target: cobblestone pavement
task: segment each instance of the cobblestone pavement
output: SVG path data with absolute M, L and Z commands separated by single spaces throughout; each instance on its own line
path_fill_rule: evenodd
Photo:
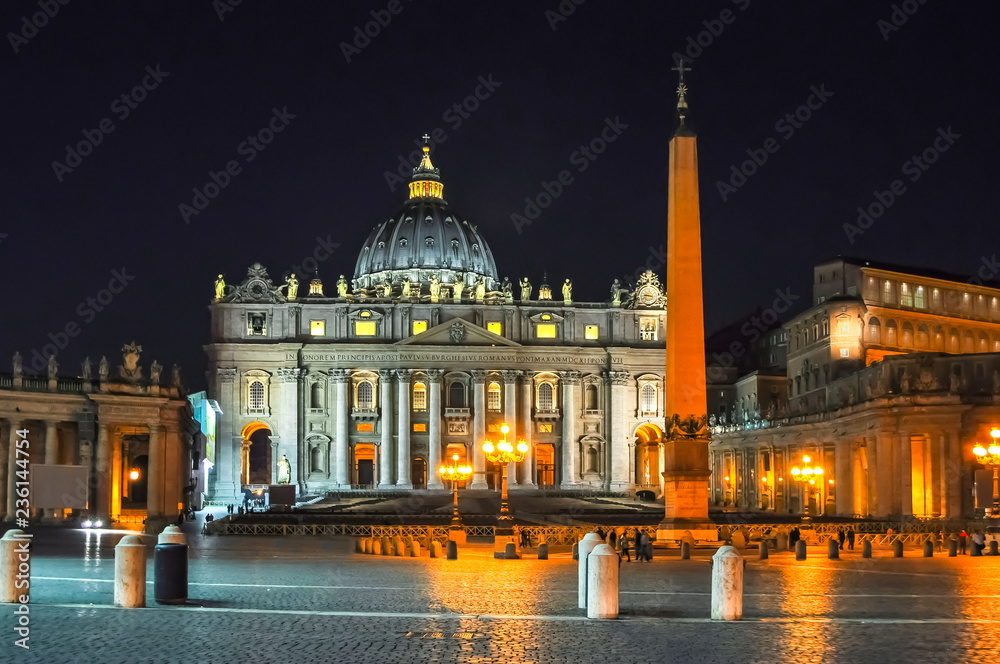
M 789 553 L 773 553 L 766 562 L 747 551 L 743 622 L 710 622 L 710 550 L 697 550 L 692 560 L 681 561 L 674 552 L 650 562 L 621 565 L 621 618 L 616 621 L 588 621 L 577 607 L 576 564 L 564 553 L 547 560 L 494 560 L 488 547 L 464 546 L 457 561 L 372 556 L 353 553 L 353 541 L 345 538 L 190 537 L 189 602 L 184 606 L 160 606 L 154 602 L 152 560 L 148 569 L 147 609 L 112 608 L 113 546 L 124 533 L 37 530 L 33 547 L 30 651 L 16 647 L 14 606 L 0 607 L 0 662 L 239 662 L 586 662 L 600 660 L 628 662 L 777 662 L 997 661 L 1000 651 L 1000 557 L 921 558 L 915 550 L 896 560 L 879 551 L 870 561 L 848 551 L 840 561 L 829 561 L 816 546 L 806 561 L 796 561 Z

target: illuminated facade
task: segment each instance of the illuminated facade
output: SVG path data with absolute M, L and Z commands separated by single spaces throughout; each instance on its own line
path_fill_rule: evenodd
M 658 489 L 663 463 L 663 351 L 665 328 L 664 293 L 655 274 L 645 273 L 631 294 L 614 285 L 608 302 L 576 302 L 569 279 L 553 288 L 543 282 L 535 291 L 528 278 L 500 280 L 492 253 L 475 226 L 452 210 L 444 198 L 444 186 L 426 148 L 423 161 L 414 171 L 408 199 L 398 213 L 376 226 L 361 248 L 352 281 L 341 276 L 333 286 L 312 279 L 308 294 L 298 292 L 299 274 L 276 286 L 262 266 L 255 264 L 239 285 L 218 284 L 211 309 L 210 394 L 220 405 L 211 499 L 229 503 L 244 488 L 279 482 L 279 463 L 286 458 L 301 495 L 357 489 L 443 489 L 436 469 L 455 455 L 473 467 L 472 489 L 498 486 L 500 470 L 487 462 L 480 444 L 497 438 L 500 423 L 511 426 L 510 439 L 529 442 L 527 457 L 509 470 L 511 489 L 550 487 L 591 490 Z
M 855 260 L 837 259 L 815 267 L 812 306 L 784 325 L 782 338 L 787 340 L 787 374 L 782 378 L 787 399 L 775 398 L 764 405 L 759 392 L 750 400 L 721 405 L 714 419 L 712 503 L 715 507 L 802 513 L 808 502 L 811 513 L 886 517 L 969 517 L 984 507 L 985 480 L 971 450 L 1000 420 L 1000 289 L 944 275 Z M 791 484 L 790 469 L 809 455 L 827 471 L 821 482 Z M 777 390 L 772 376 L 767 390 Z M 739 393 L 719 390 L 719 396 Z

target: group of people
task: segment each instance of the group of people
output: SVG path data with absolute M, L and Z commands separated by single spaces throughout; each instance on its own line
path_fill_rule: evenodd
M 653 548 L 652 539 L 646 531 L 631 528 L 622 530 L 621 534 L 614 528 L 607 534 L 600 526 L 595 532 L 609 545 L 617 551 L 620 559 L 624 558 L 626 563 L 632 561 L 632 554 L 634 550 L 636 562 L 648 562 L 652 560 Z

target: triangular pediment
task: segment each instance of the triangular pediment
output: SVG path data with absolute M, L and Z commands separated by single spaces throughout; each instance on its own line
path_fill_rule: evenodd
M 429 329 L 421 333 L 399 341 L 394 345 L 479 346 L 504 346 L 521 347 L 519 343 L 512 341 L 462 319 L 452 319 Z

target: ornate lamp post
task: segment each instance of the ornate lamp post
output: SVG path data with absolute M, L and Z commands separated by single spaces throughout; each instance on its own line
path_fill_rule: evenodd
M 809 499 L 817 479 L 821 480 L 825 470 L 820 465 L 811 465 L 811 457 L 807 456 L 802 456 L 802 467 L 792 467 L 790 471 L 794 481 L 799 482 L 804 488 L 804 513 L 802 521 L 807 522 L 811 521 L 811 516 L 809 512 Z
M 459 483 L 465 481 L 472 473 L 472 468 L 467 465 L 458 465 L 460 457 L 458 454 L 452 454 L 452 464 L 448 466 L 441 466 L 438 471 L 443 480 L 449 480 L 451 483 L 453 494 L 452 517 L 450 527 L 453 535 L 457 531 L 463 531 L 463 523 L 459 512 L 458 493 Z
M 992 469 L 993 474 L 992 481 L 992 507 L 986 510 L 988 515 L 992 518 L 1000 518 L 1000 439 L 1000 428 L 993 427 L 990 433 L 993 442 L 987 447 L 976 445 L 972 450 L 980 464 Z
M 508 541 L 513 541 L 513 521 L 509 512 L 508 501 L 508 492 L 507 469 L 508 464 L 522 462 L 529 447 L 524 441 L 520 441 L 515 445 L 507 442 L 507 435 L 511 429 L 505 424 L 501 424 L 500 429 L 502 440 L 496 444 L 486 441 L 482 447 L 488 461 L 492 463 L 500 464 L 501 470 L 501 497 L 500 512 L 498 516 L 495 545 L 500 548 Z

